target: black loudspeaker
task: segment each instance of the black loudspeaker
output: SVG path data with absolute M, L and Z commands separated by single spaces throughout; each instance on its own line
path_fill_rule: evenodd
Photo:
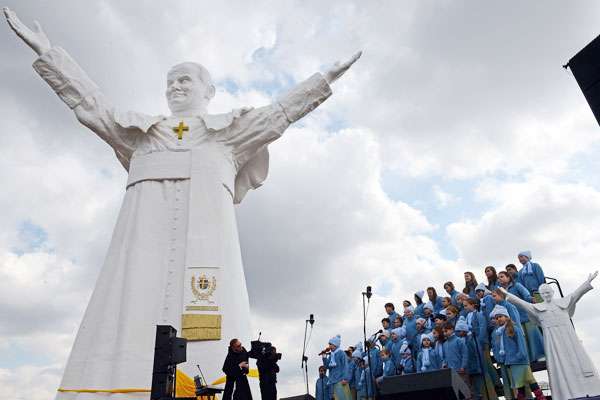
M 566 66 L 570 68 L 592 111 L 598 123 L 600 124 L 600 35 L 569 60 Z
M 176 337 L 177 332 L 172 326 L 164 325 L 157 325 L 156 332 L 151 393 L 151 400 L 158 400 L 171 399 L 175 398 L 175 391 L 176 365 L 186 361 L 186 357 L 187 339 Z
M 442 369 L 440 370 L 395 376 L 384 377 L 380 388 L 381 395 L 378 397 L 383 400 L 409 400 L 413 399 L 426 400 L 454 400 L 470 398 L 470 392 L 469 388 L 463 379 L 454 371 L 450 369 Z

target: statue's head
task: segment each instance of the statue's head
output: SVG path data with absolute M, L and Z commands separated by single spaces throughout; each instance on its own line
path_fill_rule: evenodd
M 209 101 L 214 97 L 215 91 L 210 74 L 202 65 L 191 62 L 184 62 L 171 68 L 167 75 L 167 83 L 166 96 L 169 108 L 174 115 L 190 116 L 205 113 Z
M 549 303 L 551 302 L 554 296 L 554 292 L 553 288 L 549 285 L 545 283 L 539 286 L 538 291 L 544 302 Z

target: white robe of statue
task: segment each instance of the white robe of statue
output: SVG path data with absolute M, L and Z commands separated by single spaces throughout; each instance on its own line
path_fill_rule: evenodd
M 533 304 L 524 301 L 512 294 L 505 292 L 508 301 L 526 310 L 532 321 L 542 328 L 544 337 L 544 346 L 552 398 L 558 400 L 566 400 L 587 396 L 600 395 L 600 376 L 577 335 L 570 318 L 573 317 L 577 303 L 585 293 L 593 289 L 590 282 L 596 277 L 597 272 L 572 293 L 563 298 L 556 299 L 552 288 L 546 284 L 542 284 L 538 290 L 545 302 Z
M 235 337 L 247 343 L 250 335 L 250 312 L 236 224 L 233 200 L 240 201 L 250 177 L 259 176 L 258 183 L 266 176 L 268 158 L 265 145 L 280 137 L 288 125 L 311 110 L 331 94 L 329 86 L 318 73 L 276 103 L 259 109 L 236 111 L 226 115 L 183 118 L 189 129 L 179 140 L 173 130 L 182 118 L 151 117 L 135 113 L 119 113 L 103 98 L 102 94 L 64 50 L 54 47 L 34 62 L 34 68 L 74 111 L 78 119 L 108 143 L 129 171 L 127 189 L 106 259 L 76 338 L 60 388 L 150 388 L 156 324 L 171 325 L 180 330 L 185 297 L 189 284 L 185 278 L 185 267 L 216 267 L 220 269 L 217 285 L 220 296 L 217 314 L 222 316 L 221 341 L 188 342 L 188 365 L 183 366 L 184 372 L 194 373 L 196 363 L 200 364 L 208 381 L 212 382 L 222 375 L 220 371 L 229 340 Z M 259 165 L 240 182 L 238 173 L 250 159 Z
M 177 366 L 189 375 L 197 375 L 196 364 L 200 364 L 208 383 L 222 376 L 221 368 L 230 339 L 235 337 L 248 344 L 251 335 L 249 302 L 242 263 L 234 206 L 241 201 L 248 190 L 260 186 L 269 171 L 267 145 L 280 137 L 289 125 L 314 109 L 332 94 L 329 83 L 338 78 L 360 57 L 360 52 L 344 64 L 337 63 L 325 75 L 315 74 L 270 105 L 256 109 L 246 108 L 219 115 L 208 115 L 202 111 L 214 92 L 212 85 L 199 79 L 195 86 L 189 86 L 196 78 L 191 66 L 174 67 L 174 83 L 169 74 L 167 94 L 170 108 L 178 116 L 164 117 L 116 110 L 87 75 L 63 49 L 52 46 L 38 24 L 33 32 L 22 24 L 11 10 L 4 9 L 9 25 L 39 56 L 32 66 L 74 112 L 78 120 L 111 146 L 128 175 L 125 195 L 107 255 L 78 332 L 60 385 L 62 389 L 150 389 L 156 324 L 175 326 L 181 336 L 182 314 L 220 317 L 220 339 L 188 342 L 187 363 Z M 59 392 L 59 399 L 105 399 L 112 395 L 101 393 Z M 195 90 L 206 90 L 193 101 L 205 101 L 182 109 L 177 104 L 184 104 Z M 215 326 L 198 325 L 198 334 L 215 333 Z M 148 393 L 115 394 L 117 398 L 148 397 Z M 181 122 L 187 127 L 181 136 L 173 131 Z

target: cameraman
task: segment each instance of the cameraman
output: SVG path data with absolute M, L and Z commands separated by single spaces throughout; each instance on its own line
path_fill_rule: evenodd
M 277 381 L 277 374 L 280 370 L 277 361 L 281 358 L 281 354 L 276 352 L 276 348 L 272 345 L 270 351 L 261 357 L 257 357 L 257 366 L 259 373 L 259 382 L 262 400 L 277 400 L 277 395 L 276 383 Z
M 231 400 L 233 395 L 233 400 L 252 400 L 252 397 L 247 377 L 249 370 L 248 359 L 249 359 L 247 351 L 242 347 L 242 343 L 237 339 L 231 339 L 227 355 L 222 369 L 226 376 L 226 382 L 222 400 Z

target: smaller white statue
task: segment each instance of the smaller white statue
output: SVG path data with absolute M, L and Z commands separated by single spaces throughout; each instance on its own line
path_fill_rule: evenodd
M 596 369 L 577 335 L 570 318 L 574 315 L 576 305 L 582 296 L 593 288 L 590 282 L 598 276 L 598 270 L 590 275 L 584 283 L 572 293 L 563 298 L 555 299 L 553 288 L 547 284 L 539 285 L 539 293 L 544 301 L 536 304 L 529 303 L 501 289 L 505 294 L 508 301 L 526 310 L 532 321 L 542 328 L 544 337 L 544 344 L 550 385 L 553 399 L 558 400 L 563 400 L 596 395 L 600 395 L 600 378 Z

